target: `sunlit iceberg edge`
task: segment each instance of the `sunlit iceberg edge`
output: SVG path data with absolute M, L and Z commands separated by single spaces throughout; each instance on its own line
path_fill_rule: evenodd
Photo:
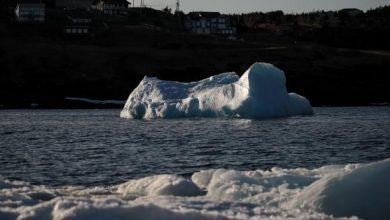
M 390 158 L 376 163 L 364 164 L 332 165 L 314 169 L 299 168 L 291 169 L 273 168 L 269 170 L 242 171 L 218 169 L 214 170 L 204 170 L 194 173 L 190 179 L 175 175 L 158 175 L 129 181 L 119 185 L 108 187 L 75 187 L 71 186 L 59 187 L 36 186 L 23 182 L 0 179 L 0 219 L 54 219 L 58 220 L 67 219 L 192 219 L 328 219 L 340 218 L 389 219 L 390 211 Z
M 130 95 L 121 113 L 121 117 L 125 118 L 140 119 L 170 118 L 189 117 L 230 117 L 253 118 L 257 119 L 268 118 L 284 117 L 296 115 L 309 115 L 314 113 L 310 104 L 306 98 L 294 93 L 288 93 L 286 86 L 286 79 L 283 71 L 268 63 L 255 63 L 240 77 L 235 73 L 223 73 L 197 82 L 187 83 L 160 80 L 156 78 L 145 77 L 134 91 Z

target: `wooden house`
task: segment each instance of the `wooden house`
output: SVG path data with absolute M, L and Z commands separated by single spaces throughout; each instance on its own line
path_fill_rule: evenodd
M 87 13 L 82 13 L 75 11 L 73 13 L 68 16 L 68 24 L 63 27 L 63 33 L 67 35 L 86 35 L 90 34 L 91 30 L 92 19 L 91 18 Z
M 128 13 L 130 3 L 128 1 L 124 0 L 97 0 L 93 2 L 92 7 L 93 8 L 105 14 L 112 15 L 127 15 Z
M 185 23 L 186 29 L 194 33 L 199 34 L 214 34 L 231 35 L 236 33 L 236 29 L 230 25 L 229 19 L 218 12 L 190 12 L 187 17 Z
M 16 7 L 15 8 L 15 17 L 16 21 L 21 23 L 28 22 L 44 22 L 45 20 L 45 4 L 39 3 L 39 1 L 36 2 L 30 1 L 27 3 L 17 3 Z

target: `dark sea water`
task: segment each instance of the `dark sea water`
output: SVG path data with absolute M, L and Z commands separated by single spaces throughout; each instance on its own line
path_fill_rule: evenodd
M 12 110 L 0 111 L 0 176 L 9 179 L 23 180 L 34 184 L 57 185 L 81 185 L 85 186 L 106 185 L 121 183 L 130 179 L 158 174 L 177 174 L 188 176 L 197 171 L 215 168 L 225 168 L 239 170 L 269 169 L 276 166 L 284 168 L 313 168 L 331 164 L 362 163 L 381 160 L 390 157 L 390 107 L 355 107 L 353 108 L 315 108 L 315 115 L 268 120 L 258 120 L 219 118 L 159 120 L 148 121 L 123 119 L 119 117 L 120 110 Z

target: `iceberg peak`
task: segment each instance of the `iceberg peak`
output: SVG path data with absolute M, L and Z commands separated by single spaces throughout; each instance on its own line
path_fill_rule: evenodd
M 187 117 L 216 117 L 225 116 L 229 117 L 262 118 L 285 117 L 295 115 L 303 115 L 314 114 L 309 101 L 305 98 L 294 93 L 288 93 L 286 86 L 286 79 L 283 71 L 268 63 L 255 63 L 243 74 L 241 78 L 235 73 L 222 73 L 197 82 L 185 83 L 170 81 L 165 81 L 152 77 L 145 77 L 134 91 L 130 95 L 125 106 L 121 113 L 121 117 L 127 118 L 138 119 L 170 118 Z

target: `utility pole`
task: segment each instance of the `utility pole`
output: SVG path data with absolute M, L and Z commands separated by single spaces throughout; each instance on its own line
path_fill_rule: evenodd
M 177 0 L 176 4 L 176 8 L 175 13 L 179 13 L 180 11 L 180 0 Z
M 177 0 L 176 3 L 175 16 L 177 16 L 179 28 L 181 29 L 181 19 L 180 4 L 180 0 Z

